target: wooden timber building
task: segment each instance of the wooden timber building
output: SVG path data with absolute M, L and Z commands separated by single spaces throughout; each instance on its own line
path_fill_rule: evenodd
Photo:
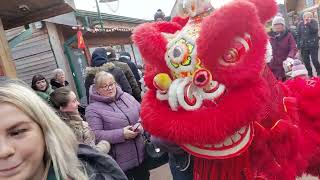
M 126 50 L 131 54 L 135 62 L 141 63 L 141 58 L 138 51 L 132 44 L 131 36 L 134 27 L 147 21 L 132 18 L 106 14 L 101 14 L 104 26 L 104 31 L 100 30 L 97 24 L 99 17 L 97 13 L 79 10 L 66 14 L 28 24 L 24 26 L 20 26 L 6 30 L 5 35 L 8 42 L 8 46 L 11 51 L 12 63 L 18 78 L 24 80 L 26 83 L 31 84 L 32 77 L 37 74 L 42 74 L 48 79 L 54 77 L 52 73 L 54 69 L 59 68 L 63 69 L 66 73 L 66 77 L 75 92 L 77 92 L 79 97 L 83 98 L 85 94 L 83 87 L 83 83 L 85 74 L 85 69 L 91 61 L 90 53 L 97 47 L 113 46 L 119 50 Z M 87 47 L 84 51 L 77 48 L 77 26 L 82 27 L 83 36 Z
M 29 0 L 19 1 L 5 0 L 1 0 L 0 3 L 0 75 L 3 76 L 16 77 L 17 75 L 15 64 L 13 60 L 10 47 L 7 38 L 16 36 L 14 31 L 20 31 L 17 29 L 13 30 L 10 34 L 6 34 L 5 30 L 11 29 L 44 19 L 52 17 L 70 12 L 74 10 L 73 2 L 68 0 Z

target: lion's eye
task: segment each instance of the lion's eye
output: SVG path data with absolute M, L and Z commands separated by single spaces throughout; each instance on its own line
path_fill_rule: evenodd
M 239 37 L 235 38 L 234 42 L 231 47 L 231 48 L 227 50 L 223 56 L 221 57 L 222 61 L 221 63 L 225 65 L 234 64 L 240 61 L 241 57 L 242 57 L 250 50 L 251 44 L 251 39 L 249 35 L 245 33 L 244 38 Z
M 239 56 L 238 52 L 235 48 L 231 48 L 223 55 L 222 59 L 227 63 L 237 63 L 235 62 L 239 61 Z

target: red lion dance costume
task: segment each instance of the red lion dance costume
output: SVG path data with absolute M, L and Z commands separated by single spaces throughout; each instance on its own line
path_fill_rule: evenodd
M 264 26 L 265 22 L 273 17 L 277 9 L 275 0 L 235 0 L 219 9 L 213 11 L 208 0 L 177 0 L 179 10 L 190 17 L 186 19 L 176 17 L 170 22 L 163 22 L 147 23 L 140 26 L 135 30 L 133 38 L 145 61 L 146 67 L 145 81 L 149 89 L 144 98 L 142 105 L 142 118 L 145 129 L 155 136 L 174 142 L 194 156 L 194 180 L 249 180 L 253 179 L 284 180 L 293 180 L 304 173 L 308 173 L 318 176 L 320 172 L 320 135 L 320 106 L 320 83 L 318 79 L 303 80 L 298 78 L 283 84 L 277 81 L 266 66 L 266 49 L 268 38 Z

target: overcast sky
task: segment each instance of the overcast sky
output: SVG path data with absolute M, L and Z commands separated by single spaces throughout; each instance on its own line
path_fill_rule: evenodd
M 166 15 L 170 15 L 171 10 L 175 2 L 175 0 L 120 0 L 119 5 L 119 10 L 115 13 L 111 12 L 110 10 L 106 4 L 102 3 L 101 2 L 99 6 L 102 13 L 105 13 L 118 15 L 142 19 L 149 19 L 149 20 L 153 19 L 154 13 L 155 13 L 157 9 L 162 9 L 162 10 Z M 96 9 L 95 0 L 74 0 L 76 4 L 76 8 L 79 9 L 91 11 L 96 11 Z M 212 4 L 216 7 L 220 6 L 225 3 L 230 1 L 232 0 L 212 0 Z M 108 4 L 115 8 L 117 3 L 113 2 Z M 277 0 L 278 3 L 283 3 L 283 0 Z

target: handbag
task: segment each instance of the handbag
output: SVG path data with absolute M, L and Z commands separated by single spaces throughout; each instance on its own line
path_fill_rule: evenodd
M 146 132 L 145 132 L 141 135 L 143 135 L 146 155 L 145 162 L 148 169 L 149 170 L 151 170 L 159 167 L 167 163 L 168 163 L 169 159 L 168 154 L 167 152 L 161 151 L 161 149 L 156 147 L 151 141 L 150 138 L 150 134 Z

